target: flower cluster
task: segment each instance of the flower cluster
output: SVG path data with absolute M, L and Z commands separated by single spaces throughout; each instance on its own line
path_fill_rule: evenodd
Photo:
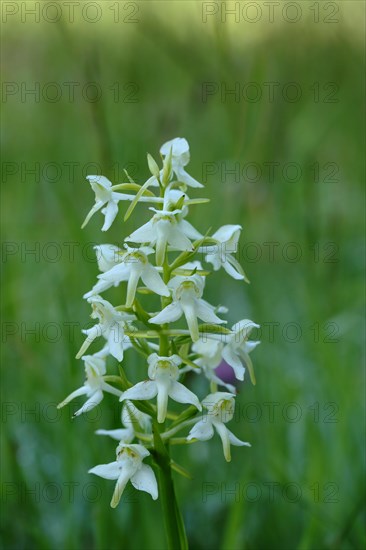
M 152 176 L 141 186 L 131 180 L 114 185 L 104 176 L 87 176 L 95 197 L 95 203 L 86 217 L 83 228 L 99 210 L 104 216 L 102 231 L 108 230 L 117 216 L 120 202 L 128 202 L 125 220 L 129 218 L 138 203 L 149 203 L 152 214 L 149 220 L 126 237 L 121 247 L 106 243 L 96 247 L 97 260 L 100 273 L 92 289 L 84 295 L 92 309 L 91 317 L 98 322 L 91 328 L 83 331 L 86 337 L 76 357 L 84 362 L 86 377 L 84 385 L 70 394 L 58 407 L 64 406 L 75 398 L 84 395 L 87 399 L 73 415 L 78 416 L 101 403 L 105 392 L 115 395 L 122 404 L 121 418 L 123 427 L 111 430 L 97 430 L 97 435 L 107 435 L 118 441 L 116 461 L 91 468 L 90 473 L 117 481 L 110 506 L 116 507 L 129 480 L 136 489 L 148 492 L 154 500 L 158 498 L 158 486 L 154 471 L 144 460 L 149 457 L 156 468 L 159 463 L 156 456 L 170 443 L 185 444 L 209 440 L 216 432 L 221 440 L 225 459 L 231 461 L 231 446 L 250 446 L 234 435 L 226 426 L 234 414 L 236 389 L 234 385 L 221 380 L 215 369 L 224 362 L 231 366 L 236 380 L 243 381 L 246 368 L 254 385 L 255 379 L 250 353 L 260 342 L 248 340 L 251 330 L 259 325 L 245 318 L 228 329 L 225 317 L 228 308 L 207 302 L 203 297 L 206 281 L 211 269 L 215 272 L 221 268 L 230 276 L 239 281 L 247 281 L 246 276 L 234 256 L 242 228 L 238 225 L 226 225 L 218 229 L 210 236 L 199 231 L 186 220 L 190 208 L 209 201 L 204 198 L 190 198 L 188 192 L 204 187 L 185 170 L 190 158 L 189 147 L 186 139 L 176 138 L 161 146 L 162 167 L 148 154 L 148 165 Z M 127 349 L 134 349 L 143 356 L 146 368 L 141 381 L 133 385 L 128 379 L 124 367 L 132 360 L 124 358 Z M 200 399 L 186 384 L 187 380 L 194 384 L 197 373 L 206 378 L 209 394 Z M 103 297 L 111 288 L 122 286 L 123 303 L 113 305 Z M 119 375 L 107 373 L 107 362 L 110 355 L 119 362 Z M 90 355 L 85 355 L 91 343 L 102 341 L 102 349 Z M 154 311 L 147 311 L 140 300 L 148 294 Z M 182 411 L 176 406 L 171 409 L 172 401 L 189 406 Z M 171 461 L 170 466 L 180 473 L 183 469 Z M 185 437 L 174 437 L 181 430 L 186 430 Z

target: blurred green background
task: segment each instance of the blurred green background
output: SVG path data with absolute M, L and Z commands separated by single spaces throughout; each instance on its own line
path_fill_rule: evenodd
M 100 213 L 81 232 L 80 225 L 95 199 L 84 176 L 98 170 L 116 182 L 123 181 L 123 167 L 140 183 L 147 179 L 146 151 L 157 157 L 161 143 L 176 136 L 186 137 L 192 149 L 188 172 L 206 185 L 202 193 L 192 190 L 191 196 L 208 196 L 211 204 L 191 208 L 191 222 L 201 231 L 230 223 L 244 226 L 238 256 L 252 284 L 244 285 L 219 272 L 207 282 L 207 300 L 230 306 L 229 324 L 246 317 L 261 324 L 261 345 L 253 354 L 258 386 L 251 386 L 248 378 L 239 388 L 238 415 L 230 426 L 237 436 L 252 443 L 252 449 L 234 448 L 232 464 L 226 465 L 217 439 L 173 451 L 174 457 L 192 473 L 193 480 L 175 479 L 192 549 L 278 549 L 361 548 L 363 544 L 363 450 L 362 297 L 363 239 L 362 205 L 364 172 L 360 149 L 364 144 L 363 72 L 364 2 L 306 2 L 287 3 L 245 2 L 75 2 L 73 16 L 66 2 L 3 2 L 2 48 L 3 66 L 3 144 L 2 173 L 3 273 L 2 470 L 2 547 L 18 549 L 157 549 L 165 546 L 160 503 L 130 489 L 116 511 L 108 507 L 114 484 L 87 474 L 89 467 L 114 460 L 114 441 L 94 436 L 94 429 L 119 427 L 119 411 L 108 395 L 94 414 L 71 421 L 74 403 L 57 414 L 55 404 L 83 382 L 82 363 L 73 359 L 83 339 L 79 329 L 88 323 L 90 310 L 81 295 L 92 287 L 98 272 L 91 245 L 106 242 L 121 243 L 125 235 L 148 219 L 147 209 L 139 208 L 124 227 L 121 216 L 106 235 L 101 233 Z M 141 361 L 128 351 L 128 368 L 143 371 Z M 203 397 L 206 388 L 194 386 Z

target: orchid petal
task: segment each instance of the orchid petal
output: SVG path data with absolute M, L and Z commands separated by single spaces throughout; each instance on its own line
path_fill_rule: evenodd
M 110 228 L 118 213 L 118 204 L 112 200 L 107 203 L 107 205 L 102 211 L 105 216 L 105 221 L 102 228 L 102 231 L 106 231 Z
M 158 389 L 155 381 L 144 381 L 138 383 L 124 392 L 121 397 L 120 401 L 127 399 L 132 400 L 148 400 L 153 398 L 157 395 Z
M 167 408 L 170 386 L 171 383 L 169 379 L 167 380 L 162 378 L 157 380 L 156 379 L 157 395 L 157 419 L 158 423 L 162 423 L 165 421 L 167 410 Z
M 158 272 L 154 267 L 148 264 L 145 267 L 141 275 L 141 278 L 146 287 L 159 295 L 169 297 L 170 293 L 168 288 L 163 281 Z
M 231 453 L 230 444 L 229 431 L 226 427 L 222 422 L 215 422 L 214 425 L 221 439 L 223 447 L 224 456 L 226 461 L 229 462 L 231 461 Z
M 110 463 L 98 465 L 90 469 L 88 472 L 96 475 L 105 479 L 112 480 L 116 480 L 121 475 L 121 471 L 122 465 L 117 461 L 115 461 Z
M 73 416 L 76 417 L 84 413 L 89 411 L 97 406 L 103 399 L 103 393 L 101 390 L 97 390 L 82 406 L 80 409 L 75 412 Z
M 102 208 L 105 203 L 102 201 L 97 201 L 93 207 L 91 209 L 87 215 L 81 227 L 82 230 L 87 224 L 90 220 L 93 215 Z
M 169 396 L 175 401 L 183 404 L 188 403 L 195 406 L 201 412 L 202 407 L 196 395 L 182 384 L 176 381 L 171 383 L 169 391 Z
M 227 429 L 228 434 L 229 438 L 231 444 L 235 446 L 246 446 L 251 447 L 251 444 L 248 442 L 244 442 L 238 439 L 231 431 Z
M 116 508 L 119 503 L 124 490 L 131 476 L 131 472 L 129 469 L 123 468 L 121 475 L 118 477 L 114 492 L 112 498 L 110 505 L 112 508 Z
M 88 393 L 88 389 L 86 386 L 82 386 L 74 391 L 64 399 L 61 403 L 57 405 L 57 408 L 61 408 L 77 397 L 82 396 L 80 395 L 85 395 Z
M 110 437 L 115 440 L 120 441 L 130 442 L 132 441 L 134 437 L 134 433 L 133 429 L 127 428 L 125 429 L 120 429 L 108 430 L 100 429 L 95 432 L 98 435 L 105 435 Z
M 205 322 L 217 324 L 221 324 L 226 323 L 226 321 L 219 318 L 214 312 L 211 306 L 206 302 L 202 299 L 198 299 L 196 303 L 197 305 L 197 315 L 201 320 Z
M 179 221 L 179 227 L 183 232 L 185 235 L 191 239 L 196 240 L 200 239 L 204 236 L 196 230 L 189 222 L 183 219 Z
M 233 350 L 230 345 L 225 346 L 222 352 L 222 356 L 225 361 L 234 369 L 235 377 L 239 380 L 244 380 L 245 367 L 242 364 L 237 354 Z
M 182 316 L 183 312 L 181 305 L 177 302 L 173 302 L 167 306 L 159 313 L 155 316 L 149 319 L 149 323 L 158 324 L 163 324 L 173 322 L 177 320 Z
M 157 481 L 154 473 L 151 467 L 147 465 L 142 464 L 140 468 L 131 478 L 131 483 L 137 490 L 141 490 L 150 494 L 155 501 L 158 497 L 158 490 Z
M 172 225 L 170 230 L 169 235 L 168 241 L 171 246 L 179 250 L 184 251 L 192 251 L 193 247 L 191 242 L 185 234 L 179 229 L 179 225 L 175 226 Z
M 206 416 L 204 419 L 198 422 L 193 427 L 190 431 L 189 435 L 187 436 L 187 440 L 197 439 L 201 441 L 205 441 L 211 439 L 214 434 L 214 430 L 212 424 Z
M 151 219 L 150 221 L 146 223 L 135 231 L 124 240 L 139 243 L 150 243 L 155 242 L 156 238 L 155 232 L 153 226 Z

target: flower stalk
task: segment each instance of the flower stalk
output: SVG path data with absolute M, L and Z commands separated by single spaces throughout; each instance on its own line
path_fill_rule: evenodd
M 151 176 L 141 185 L 131 181 L 114 185 L 104 176 L 87 176 L 89 183 L 95 194 L 95 203 L 86 216 L 83 227 L 100 211 L 104 216 L 102 231 L 107 231 L 117 218 L 120 201 L 129 204 L 123 219 L 128 220 L 140 202 L 152 211 L 151 219 L 126 237 L 122 245 L 102 244 L 95 247 L 100 273 L 92 289 L 84 295 L 92 309 L 91 317 L 97 321 L 95 325 L 83 331 L 86 336 L 76 357 L 84 362 L 86 377 L 84 385 L 74 391 L 60 403 L 59 408 L 81 396 L 88 398 L 73 416 L 79 416 L 102 402 L 105 391 L 121 403 L 121 427 L 96 430 L 97 435 L 110 437 L 118 442 L 115 461 L 90 468 L 90 473 L 116 482 L 110 506 L 116 509 L 127 484 L 131 483 L 136 490 L 149 493 L 154 501 L 160 497 L 169 550 L 186 550 L 188 546 L 183 519 L 176 497 L 172 471 L 189 479 L 190 474 L 172 459 L 172 447 L 206 441 L 216 436 L 221 440 L 224 460 L 231 461 L 231 446 L 251 446 L 237 437 L 226 426 L 234 417 L 236 387 L 220 379 L 215 369 L 224 361 L 229 364 L 237 381 L 243 381 L 247 369 L 252 383 L 256 382 L 250 354 L 260 342 L 249 340 L 250 331 L 260 326 L 247 319 L 237 322 L 230 329 L 224 316 L 229 312 L 225 306 L 209 304 L 204 297 L 207 276 L 221 269 L 241 284 L 249 281 L 234 255 L 242 228 L 238 225 L 225 225 L 210 235 L 211 229 L 202 234 L 187 219 L 190 210 L 208 202 L 206 198 L 190 198 L 187 193 L 204 187 L 185 170 L 191 156 L 186 139 L 177 138 L 161 146 L 162 168 L 150 154 L 147 159 Z M 143 357 L 146 368 L 141 380 L 134 385 L 127 377 L 123 364 L 130 362 L 133 349 Z M 124 284 L 124 303 L 115 306 L 100 295 Z M 197 375 L 206 379 L 208 395 L 197 396 L 194 390 Z M 144 307 L 144 296 L 151 294 L 160 310 L 150 311 Z M 102 340 L 103 348 L 91 354 L 89 349 Z M 118 373 L 111 371 L 111 361 L 118 361 Z M 175 327 L 177 320 L 183 328 Z

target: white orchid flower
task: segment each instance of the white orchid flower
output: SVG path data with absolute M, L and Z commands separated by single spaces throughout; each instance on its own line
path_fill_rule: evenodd
M 236 391 L 234 386 L 225 382 L 218 377 L 215 370 L 222 362 L 222 357 L 223 343 L 218 341 L 210 340 L 202 341 L 204 340 L 200 339 L 192 345 L 192 351 L 198 354 L 200 356 L 193 361 L 203 372 L 206 377 L 209 381 L 227 388 L 231 393 L 235 393 Z
M 164 296 L 170 296 L 169 290 L 161 278 L 156 268 L 149 263 L 147 256 L 155 251 L 151 248 L 145 247 L 135 248 L 131 248 L 126 245 L 127 251 L 120 251 L 120 261 L 109 270 L 103 273 L 98 276 L 98 282 L 91 291 L 84 295 L 84 299 L 104 291 L 113 286 L 117 286 L 123 281 L 128 281 L 127 291 L 126 306 L 131 307 L 134 301 L 138 282 L 140 278 L 147 288 L 159 295 Z
M 188 403 L 193 405 L 199 410 L 203 410 L 196 395 L 185 387 L 185 386 L 177 381 L 179 376 L 179 366 L 182 362 L 179 356 L 173 355 L 168 357 L 164 356 L 160 356 L 153 352 L 148 358 L 148 373 L 150 380 L 145 381 L 138 383 L 123 393 L 120 400 L 148 400 L 157 396 L 157 419 L 160 424 L 165 421 L 167 410 L 168 397 L 179 403 Z
M 143 446 L 139 444 L 128 444 L 122 443 L 117 447 L 116 454 L 116 461 L 108 464 L 97 465 L 88 472 L 106 479 L 117 480 L 116 486 L 111 501 L 111 507 L 115 509 L 129 480 L 132 484 L 137 490 L 145 491 L 150 494 L 155 501 L 158 497 L 158 489 L 155 475 L 151 467 L 142 462 L 144 458 L 150 455 L 149 451 Z
M 99 404 L 103 398 L 103 391 L 110 393 L 119 397 L 122 395 L 122 392 L 105 382 L 103 377 L 106 373 L 106 358 L 108 354 L 108 349 L 107 346 L 96 354 L 82 357 L 85 366 L 86 378 L 84 385 L 73 392 L 60 403 L 56 408 L 61 408 L 77 397 L 83 395 L 87 395 L 88 399 L 80 409 L 74 413 L 74 416 L 78 416 L 85 412 L 87 412 Z
M 256 383 L 252 361 L 249 355 L 251 351 L 256 348 L 260 341 L 248 341 L 249 335 L 253 328 L 258 328 L 261 326 L 248 319 L 244 319 L 233 325 L 232 330 L 234 334 L 230 335 L 225 335 L 225 341 L 227 342 L 222 352 L 223 359 L 233 368 L 235 375 L 238 380 L 244 380 L 245 367 L 248 367 L 252 383 L 255 385 Z
M 121 255 L 124 251 L 120 248 L 114 245 L 110 244 L 102 244 L 94 246 L 94 248 L 96 255 L 98 267 L 101 272 L 105 272 L 111 269 L 121 261 Z
M 208 410 L 208 414 L 195 424 L 188 435 L 187 440 L 198 439 L 196 440 L 205 441 L 211 439 L 214 434 L 214 429 L 218 433 L 222 441 L 224 456 L 227 462 L 231 462 L 231 454 L 230 445 L 241 446 L 251 446 L 248 442 L 244 442 L 239 439 L 224 425 L 233 418 L 235 406 L 234 394 L 227 392 L 216 392 L 207 396 L 202 402 L 203 406 Z
M 219 324 L 227 322 L 218 317 L 214 312 L 214 307 L 202 299 L 203 291 L 205 282 L 202 276 L 196 274 L 191 276 L 176 276 L 169 281 L 168 286 L 172 291 L 172 295 L 173 301 L 155 316 L 149 319 L 149 322 L 155 324 L 163 324 L 176 321 L 184 314 L 193 341 L 195 342 L 199 339 L 198 318 L 205 322 Z
M 181 214 L 181 210 L 168 211 L 164 210 L 157 210 L 151 208 L 155 213 L 152 219 L 136 230 L 124 240 L 138 243 L 147 243 L 152 246 L 156 246 L 156 261 L 157 265 L 162 266 L 165 254 L 166 246 L 170 245 L 174 248 L 181 251 L 192 251 L 193 247 L 190 238 L 196 239 L 196 234 L 191 231 L 192 226 L 184 220 L 177 217 L 176 214 Z
M 124 428 L 111 430 L 99 429 L 94 432 L 98 435 L 105 435 L 111 437 L 111 438 L 124 443 L 131 443 L 135 437 L 135 431 L 143 430 L 143 432 L 151 433 L 151 417 L 137 409 L 132 402 L 127 400 L 124 404 L 121 414 L 121 421 Z
M 95 194 L 95 204 L 89 212 L 83 223 L 82 228 L 84 228 L 94 214 L 98 211 L 105 205 L 102 211 L 105 217 L 105 221 L 101 231 L 107 231 L 111 226 L 118 213 L 118 202 L 121 200 L 132 200 L 133 196 L 116 192 L 112 190 L 112 184 L 109 179 L 104 176 L 98 175 L 91 175 L 86 177 L 88 180 Z
M 190 159 L 189 145 L 186 139 L 182 138 L 175 138 L 175 139 L 168 141 L 161 146 L 160 151 L 163 157 L 167 157 L 172 150 L 172 156 L 171 160 L 172 164 L 172 169 L 178 181 L 184 183 L 188 186 L 193 187 L 203 187 L 203 185 L 196 180 L 185 171 L 184 167 L 189 163 Z
M 124 349 L 128 349 L 131 345 L 129 338 L 125 337 L 124 332 L 126 322 L 134 318 L 134 317 L 123 312 L 118 311 L 107 301 L 97 295 L 89 298 L 88 301 L 91 305 L 93 310 L 91 316 L 94 319 L 98 319 L 99 323 L 91 328 L 82 331 L 87 337 L 75 358 L 80 358 L 92 343 L 98 336 L 102 336 L 107 340 L 109 353 L 119 361 L 122 361 Z
M 218 244 L 201 247 L 200 246 L 199 251 L 206 254 L 205 257 L 205 261 L 212 264 L 214 271 L 218 270 L 222 267 L 232 277 L 237 280 L 243 280 L 249 282 L 241 266 L 232 254 L 236 252 L 238 247 L 238 242 L 242 228 L 240 225 L 225 225 L 220 228 L 212 235 L 212 239 L 216 240 Z

